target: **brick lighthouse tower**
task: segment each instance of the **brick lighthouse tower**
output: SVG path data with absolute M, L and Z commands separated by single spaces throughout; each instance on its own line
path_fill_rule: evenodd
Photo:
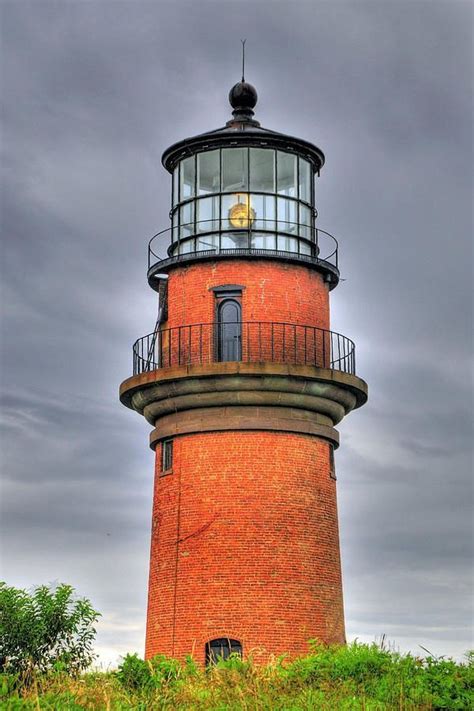
M 258 94 L 244 79 L 230 90 L 232 117 L 223 128 L 180 141 L 166 150 L 161 161 L 172 176 L 171 227 L 153 238 L 149 246 L 148 283 L 159 295 L 158 319 L 154 332 L 137 340 L 133 347 L 133 376 L 121 383 L 121 402 L 144 416 L 153 428 L 149 442 L 156 455 L 147 622 L 146 657 L 162 653 L 180 658 L 191 653 L 202 664 L 218 655 L 260 653 L 260 660 L 271 654 L 305 654 L 311 637 L 340 644 L 345 640 L 334 461 L 339 438 L 335 427 L 349 411 L 366 403 L 368 386 L 355 375 L 355 346 L 350 339 L 329 329 L 329 292 L 339 284 L 337 240 L 317 226 L 314 183 L 325 161 L 321 149 L 304 140 L 263 128 L 253 117 Z

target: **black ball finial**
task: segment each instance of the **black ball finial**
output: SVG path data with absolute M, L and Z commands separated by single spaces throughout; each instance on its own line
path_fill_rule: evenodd
M 240 81 L 232 87 L 229 93 L 229 101 L 233 109 L 240 112 L 241 111 L 248 112 L 253 116 L 253 109 L 257 103 L 258 97 L 256 89 L 250 84 L 244 81 Z

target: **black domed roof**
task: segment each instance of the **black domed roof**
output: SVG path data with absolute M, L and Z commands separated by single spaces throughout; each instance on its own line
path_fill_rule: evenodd
M 220 147 L 253 146 L 272 147 L 279 150 L 295 152 L 311 162 L 315 171 L 319 172 L 325 161 L 324 153 L 316 146 L 308 141 L 264 128 L 253 117 L 258 97 L 256 89 L 243 79 L 232 87 L 229 93 L 229 100 L 233 110 L 233 117 L 221 128 L 213 130 L 179 141 L 168 148 L 162 156 L 162 162 L 167 171 L 172 172 L 177 162 L 190 155 L 195 153 Z

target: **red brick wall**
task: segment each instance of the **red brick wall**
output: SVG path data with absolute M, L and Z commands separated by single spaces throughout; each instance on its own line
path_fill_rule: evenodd
M 328 642 L 344 642 L 344 630 L 335 481 L 329 475 L 329 444 L 311 436 L 271 432 L 228 432 L 181 436 L 174 440 L 173 473 L 161 477 L 161 447 L 157 446 L 152 534 L 146 657 L 162 652 L 179 658 L 192 652 L 197 661 L 204 662 L 205 641 L 220 637 L 229 637 L 242 641 L 244 655 L 261 650 L 260 660 L 264 661 L 268 654 L 303 654 L 307 652 L 307 640 L 317 637 Z
M 329 329 L 329 303 L 328 288 L 320 274 L 302 265 L 290 265 L 263 260 L 257 261 L 228 260 L 201 263 L 175 269 L 170 274 L 168 286 L 168 322 L 162 325 L 163 335 L 159 342 L 160 354 L 156 359 L 165 367 L 176 364 L 209 362 L 215 359 L 215 331 L 212 326 L 216 319 L 216 297 L 211 287 L 230 285 L 242 285 L 242 360 L 251 362 L 264 361 L 305 364 L 310 363 L 320 366 L 329 366 L 329 340 L 320 329 Z M 201 326 L 191 324 L 206 324 Z
M 328 288 L 319 273 L 302 265 L 287 264 L 265 260 L 220 260 L 215 262 L 203 262 L 188 266 L 176 268 L 170 272 L 168 284 L 168 322 L 164 325 L 169 328 L 186 324 L 214 322 L 215 316 L 215 295 L 209 289 L 216 286 L 232 284 L 245 286 L 242 295 L 242 321 L 268 321 L 289 322 L 314 326 L 329 329 L 329 303 Z

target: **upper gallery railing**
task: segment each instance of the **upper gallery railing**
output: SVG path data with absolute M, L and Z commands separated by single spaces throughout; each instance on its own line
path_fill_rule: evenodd
M 154 235 L 148 243 L 148 269 L 179 261 L 208 256 L 273 256 L 323 265 L 338 270 L 338 242 L 332 235 L 325 231 L 310 225 L 291 222 L 281 219 L 257 219 L 252 225 L 242 228 L 229 227 L 228 221 L 216 218 L 167 228 Z

